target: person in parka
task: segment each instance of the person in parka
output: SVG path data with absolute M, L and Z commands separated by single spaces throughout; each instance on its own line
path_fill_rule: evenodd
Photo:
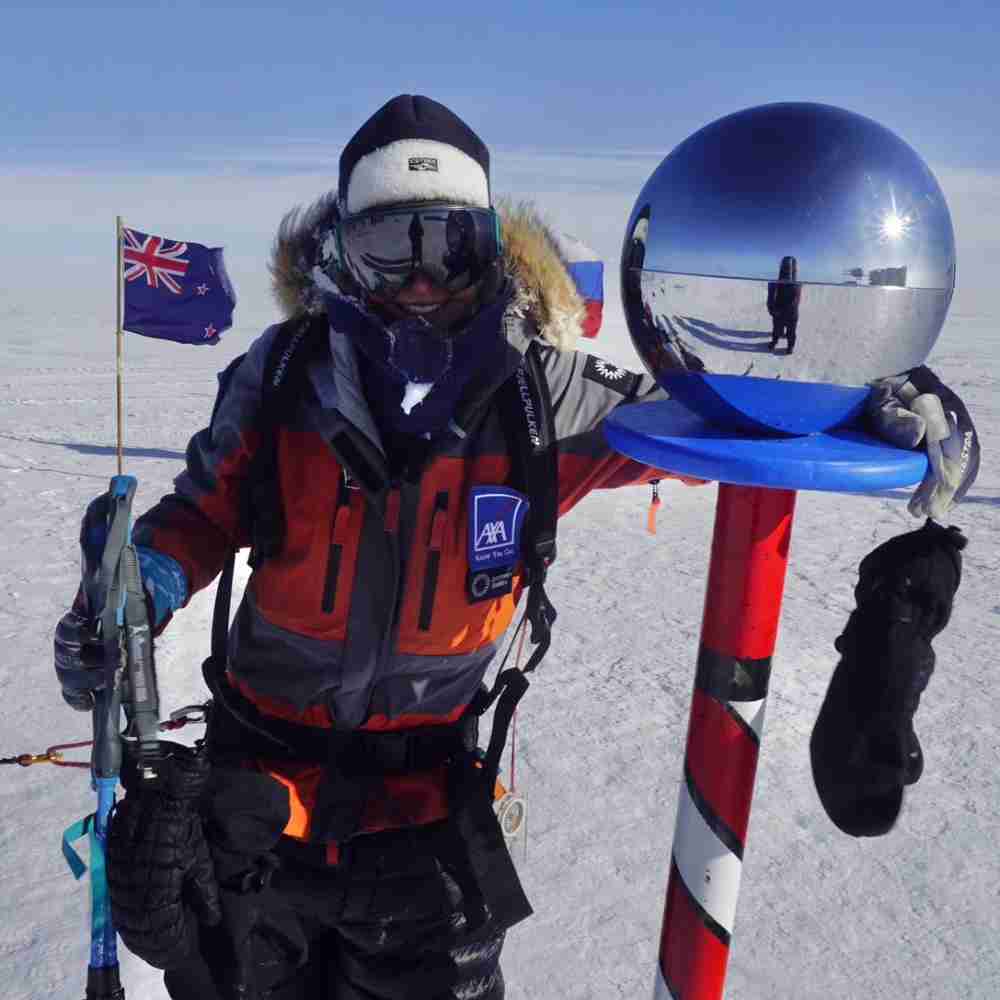
M 767 309 L 772 319 L 772 337 L 770 347 L 772 351 L 776 350 L 779 340 L 784 336 L 787 340 L 787 354 L 792 354 L 795 347 L 801 297 L 801 284 L 797 280 L 797 259 L 793 256 L 784 256 L 780 262 L 778 280 L 768 283 Z
M 669 476 L 610 451 L 599 425 L 618 404 L 663 397 L 652 380 L 573 349 L 586 312 L 551 232 L 531 209 L 494 206 L 488 152 L 479 137 L 450 110 L 426 97 L 403 95 L 388 102 L 361 127 L 340 155 L 338 190 L 281 223 L 272 264 L 276 295 L 288 319 L 269 329 L 223 373 L 209 426 L 194 435 L 174 491 L 138 520 L 134 534 L 156 629 L 223 571 L 235 550 L 250 547 L 252 572 L 223 652 L 205 665 L 214 703 L 203 750 L 174 749 L 158 789 L 148 793 L 123 769 L 127 794 L 111 818 L 107 872 L 115 925 L 129 949 L 164 972 L 170 996 L 203 1000 L 503 1000 L 499 960 L 506 930 L 530 913 L 491 808 L 493 786 L 477 748 L 485 678 L 524 594 L 535 591 L 518 544 L 524 502 L 502 400 L 535 364 L 551 398 L 558 514 L 564 514 L 590 491 Z M 54 657 L 66 700 L 79 709 L 91 704 L 71 680 L 85 657 L 76 607 L 58 624 Z M 891 387 L 879 399 L 882 422 L 906 427 Z M 285 382 L 298 357 L 301 377 Z M 837 799 L 838 817 L 854 804 Z
M 212 794 L 205 820 L 212 845 L 225 842 L 232 856 L 268 853 L 281 861 L 251 904 L 231 900 L 221 928 L 202 927 L 181 962 L 156 953 L 172 997 L 225 997 L 234 977 L 261 996 L 352 998 L 502 998 L 499 954 L 506 927 L 529 910 L 503 907 L 510 886 L 484 884 L 483 867 L 496 867 L 496 849 L 483 863 L 473 842 L 486 820 L 480 810 L 463 829 L 451 821 L 460 780 L 429 740 L 404 742 L 413 733 L 469 731 L 473 706 L 527 582 L 516 548 L 518 491 L 510 489 L 511 449 L 495 399 L 534 341 L 551 397 L 558 462 L 558 512 L 564 514 L 589 492 L 665 476 L 610 450 L 598 425 L 619 404 L 659 393 L 652 380 L 573 350 L 586 311 L 551 234 L 532 209 L 493 206 L 486 146 L 452 111 L 422 96 L 401 96 L 384 105 L 342 151 L 338 190 L 281 223 L 272 265 L 276 294 L 288 320 L 266 331 L 223 377 L 210 426 L 193 437 L 175 491 L 137 521 L 135 538 L 144 554 L 144 571 L 160 580 L 167 614 L 217 577 L 229 554 L 255 540 L 245 494 L 263 438 L 259 417 L 268 359 L 287 326 L 322 341 L 321 357 L 309 363 L 300 399 L 274 430 L 279 504 L 285 525 L 280 549 L 256 563 L 231 629 L 224 685 L 236 717 L 287 738 L 290 729 L 305 731 L 313 759 L 285 759 L 232 717 L 209 735 L 215 784 L 228 772 L 224 810 Z M 127 824 L 119 820 L 109 862 L 119 930 L 133 951 L 150 954 L 143 915 L 131 906 Z M 476 590 L 470 579 L 470 555 L 486 527 L 480 512 L 497 492 L 512 500 L 493 509 L 491 524 L 516 546 Z M 258 859 L 230 862 L 213 846 L 219 884 L 239 882 Z M 352 768 L 345 756 L 415 758 L 415 766 Z M 229 764 L 254 769 L 258 785 L 239 775 L 245 798 L 234 802 L 232 773 L 216 765 L 223 755 Z M 232 829 L 234 814 L 260 834 L 248 853 Z M 500 877 L 517 878 L 508 862 Z

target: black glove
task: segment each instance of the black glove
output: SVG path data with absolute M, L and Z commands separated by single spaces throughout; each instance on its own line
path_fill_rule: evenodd
M 56 674 L 61 686 L 63 699 L 73 708 L 79 711 L 88 711 L 92 709 L 95 701 L 94 692 L 104 686 L 105 679 L 103 646 L 95 635 L 91 621 L 86 613 L 79 595 L 73 606 L 58 622 L 54 638 L 54 659 Z
M 117 930 L 128 949 L 151 965 L 163 970 L 182 963 L 196 953 L 199 922 L 211 927 L 221 920 L 219 889 L 198 809 L 211 771 L 206 753 L 174 744 L 160 744 L 173 749 L 161 767 L 157 789 L 139 790 L 122 769 L 127 795 L 112 814 L 107 840 L 107 869 L 112 915 Z
M 967 541 L 957 527 L 944 528 L 929 519 L 921 529 L 894 538 L 881 545 L 861 561 L 855 594 L 857 607 L 835 644 L 842 657 L 836 667 L 810 741 L 811 764 L 817 792 L 828 815 L 841 830 L 854 836 L 878 836 L 890 831 L 902 806 L 904 786 L 917 782 L 924 768 L 922 751 L 913 726 L 913 718 L 936 663 L 931 641 L 947 624 L 961 576 L 961 552 Z

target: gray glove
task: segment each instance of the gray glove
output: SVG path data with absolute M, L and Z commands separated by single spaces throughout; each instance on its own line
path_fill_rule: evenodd
M 944 385 L 930 369 L 922 365 L 903 376 L 875 382 L 868 406 L 868 417 L 874 431 L 881 438 L 899 447 L 914 448 L 923 444 L 928 456 L 928 471 L 909 502 L 909 510 L 915 517 L 942 520 L 952 506 L 961 500 L 976 478 L 980 462 L 980 449 L 978 436 L 966 407 L 955 393 Z

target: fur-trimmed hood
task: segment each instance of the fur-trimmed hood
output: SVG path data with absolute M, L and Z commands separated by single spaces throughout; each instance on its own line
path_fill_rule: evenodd
M 531 204 L 502 202 L 496 206 L 501 219 L 505 269 L 515 288 L 509 309 L 529 320 L 541 338 L 560 350 L 572 350 L 581 334 L 586 313 L 585 303 L 568 271 L 555 235 Z M 284 217 L 275 240 L 270 267 L 275 297 L 285 317 L 290 318 L 306 312 L 321 313 L 325 311 L 324 296 L 341 292 L 318 265 L 323 256 L 323 245 L 339 217 L 336 192 L 330 192 L 306 208 L 293 210 Z

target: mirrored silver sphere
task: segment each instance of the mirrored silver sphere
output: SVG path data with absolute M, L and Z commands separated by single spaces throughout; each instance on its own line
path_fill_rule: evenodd
M 934 176 L 918 154 L 894 133 L 866 117 L 834 107 L 810 103 L 778 103 L 747 109 L 712 122 L 678 145 L 661 163 L 641 191 L 627 224 L 622 255 L 622 299 L 632 339 L 646 367 L 670 392 L 683 396 L 692 376 L 726 396 L 729 377 L 770 380 L 757 405 L 745 385 L 728 401 L 753 424 L 803 434 L 835 426 L 857 411 L 872 380 L 907 370 L 924 362 L 943 325 L 955 283 L 955 246 L 949 210 Z M 842 392 L 827 394 L 827 406 L 803 407 L 802 385 L 786 399 L 781 383 L 793 382 L 840 387 Z

